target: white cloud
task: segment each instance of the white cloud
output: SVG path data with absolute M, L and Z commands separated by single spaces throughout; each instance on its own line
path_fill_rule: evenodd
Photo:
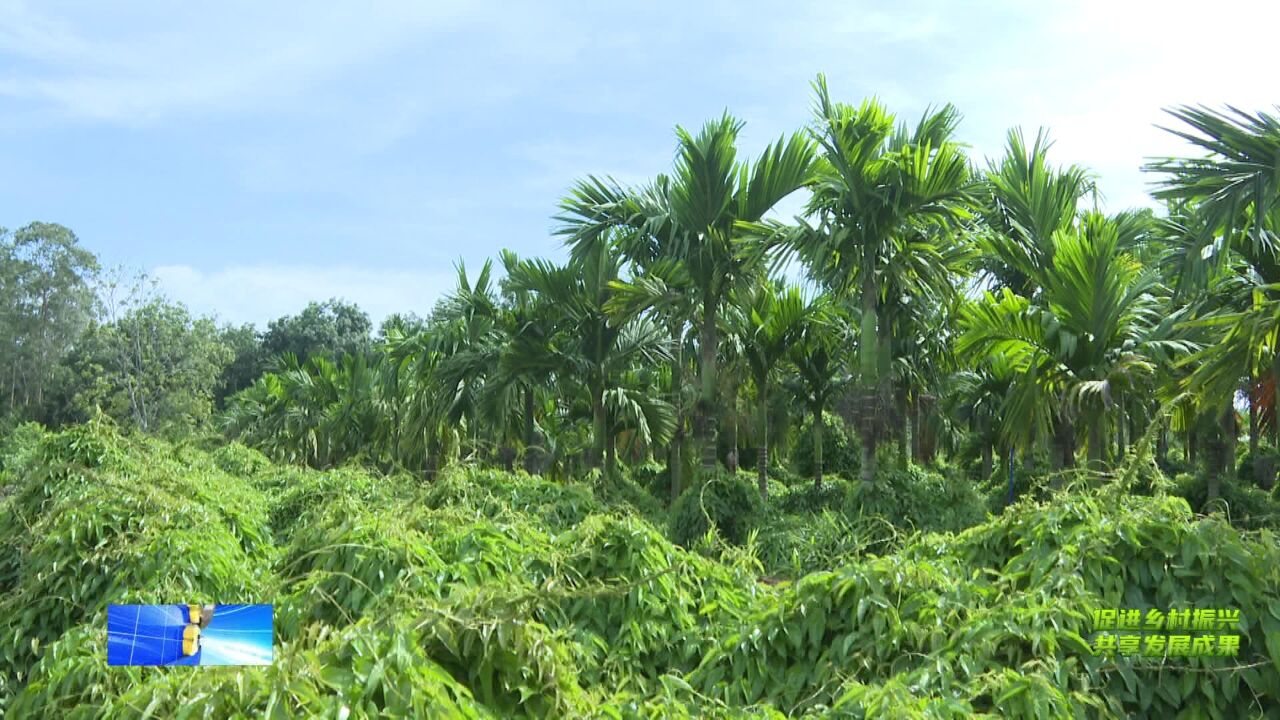
M 1253 111 L 1276 103 L 1271 32 L 1280 22 L 1280 6 L 1220 0 L 1211 7 L 1183 0 L 1156 5 L 1108 0 L 957 3 L 938 1 L 772 4 L 724 0 L 688 6 L 668 0 L 631 6 L 400 0 L 368 6 L 230 1 L 214 5 L 0 0 L 0 129 L 18 125 L 10 151 L 19 155 L 27 137 L 48 139 L 11 184 L 17 199 L 52 216 L 76 218 L 86 237 L 113 239 L 128 262 L 142 262 L 132 217 L 145 211 L 154 218 L 145 263 L 194 262 L 156 270 L 171 294 L 202 310 L 220 309 L 226 319 L 263 321 L 335 294 L 356 300 L 376 317 L 403 308 L 424 311 L 453 278 L 447 263 L 461 251 L 473 267 L 502 246 L 562 256 L 552 230 L 556 199 L 585 173 L 610 174 L 630 185 L 671 168 L 677 122 L 693 129 L 726 108 L 747 122 L 740 146 L 744 159 L 809 120 L 810 80 L 825 71 L 836 99 L 854 103 L 873 93 L 906 120 L 931 103 L 954 102 L 966 116 L 958 131 L 977 157 L 999 155 L 1009 126 L 1051 129 L 1056 164 L 1078 163 L 1095 170 L 1110 208 L 1147 203 L 1141 165 L 1147 156 L 1187 151 L 1185 145 L 1153 124 L 1171 122 L 1160 108 L 1182 103 L 1233 103 Z M 398 256 L 432 270 L 371 270 L 362 265 Z M 117 142 L 131 156 L 117 168 L 96 159 Z M 774 214 L 785 218 L 799 211 L 804 197 L 796 196 Z M 106 209 L 127 208 L 113 228 Z M 294 267 L 295 257 L 311 257 L 315 267 Z M 130 168 L 161 168 L 144 177 Z
M 1203 3 L 1177 0 L 1158 5 L 1089 0 L 1077 2 L 1035 5 L 1036 13 L 1016 18 L 1002 12 L 976 12 L 965 27 L 972 32 L 987 29 L 954 62 L 940 88 L 944 97 L 957 102 L 968 117 L 960 131 L 981 155 L 994 156 L 1001 152 L 1006 128 L 1019 125 L 1028 133 L 1047 126 L 1056 144 L 1050 154 L 1055 163 L 1085 165 L 1097 174 L 1108 209 L 1153 203 L 1145 193 L 1152 178 L 1140 170 L 1148 157 L 1195 152 L 1186 143 L 1156 126 L 1178 126 L 1162 109 L 1183 104 L 1234 105 L 1253 111 L 1269 109 L 1276 103 L 1272 31 L 1280 22 L 1280 6 L 1227 0 L 1214 4 L 1210 15 Z M 1221 18 L 1249 18 L 1220 28 Z
M 158 4 L 128 12 L 114 5 L 100 9 L 78 7 L 72 24 L 50 3 L 35 8 L 20 0 L 0 2 L 0 54 L 24 61 L 0 80 L 0 96 L 47 101 L 73 117 L 137 125 L 158 121 L 181 112 L 223 112 L 246 108 L 288 107 L 300 94 L 338 74 L 414 42 L 420 42 L 475 18 L 475 4 L 449 2 L 401 3 L 388 6 L 338 6 L 241 3 L 233 7 Z
M 204 272 L 185 265 L 155 267 L 152 273 L 166 295 L 187 305 L 193 312 L 217 316 L 219 320 L 235 324 L 252 323 L 263 329 L 270 320 L 288 314 L 295 314 L 312 301 L 323 301 L 333 297 L 356 303 L 369 314 L 375 325 L 390 313 L 411 311 L 423 315 L 430 311 L 438 298 L 453 288 L 455 277 L 452 273 L 421 270 L 387 270 L 353 267 L 235 266 L 212 272 Z

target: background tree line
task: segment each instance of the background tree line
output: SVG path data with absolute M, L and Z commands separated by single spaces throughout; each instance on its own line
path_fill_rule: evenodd
M 1249 479 L 1269 490 L 1274 480 L 1276 195 L 1280 138 L 1273 115 L 1191 108 L 1170 111 L 1201 157 L 1155 159 L 1147 166 L 1165 210 L 1100 211 L 1096 182 L 1087 169 L 1052 165 L 1048 136 L 1010 131 L 1004 155 L 980 164 L 954 139 L 960 115 L 948 105 L 905 124 L 874 100 L 852 106 L 834 101 L 819 77 L 812 124 L 744 160 L 736 147 L 742 123 L 727 114 L 692 132 L 679 127 L 673 171 L 633 188 L 593 175 L 574 185 L 556 215 L 570 255 L 563 265 L 502 254 L 505 279 L 495 283 L 489 264 L 473 279 L 460 267 L 458 285 L 417 331 L 390 334 L 371 363 L 302 363 L 264 379 L 231 407 L 229 431 L 287 458 L 323 465 L 354 457 L 431 473 L 441 462 L 469 458 L 563 474 L 659 459 L 675 497 L 688 478 L 740 463 L 754 466 L 761 492 L 806 431 L 804 466 L 821 485 L 827 410 L 839 411 L 834 432 L 852 433 L 859 458 L 839 468 L 875 484 L 878 464 L 934 463 L 941 451 L 986 480 L 1001 457 L 1059 472 L 1084 464 L 1105 471 L 1149 436 L 1165 469 L 1203 464 L 1210 499 L 1237 466 L 1237 444 L 1247 423 Z M 797 190 L 808 194 L 801 216 L 782 220 L 772 210 Z M 778 270 L 791 260 L 805 270 L 798 283 Z
M 207 426 L 229 396 L 248 386 L 284 356 L 335 356 L 370 353 L 372 346 L 370 317 L 355 305 L 337 300 L 311 303 L 298 314 L 273 320 L 263 332 L 250 325 L 219 325 L 211 318 L 194 316 L 187 308 L 162 296 L 148 278 L 115 269 L 104 270 L 94 254 L 82 246 L 72 230 L 53 223 L 34 222 L 12 232 L 0 228 L 0 367 L 4 367 L 4 391 L 0 407 L 0 423 L 35 421 L 54 426 L 84 421 L 100 411 L 123 424 L 148 432 L 187 432 Z M 414 318 L 393 318 L 387 322 L 401 328 Z
M 1203 465 L 1210 499 L 1236 469 L 1241 436 L 1247 435 L 1249 480 L 1269 490 L 1275 478 L 1277 346 L 1277 230 L 1280 220 L 1280 125 L 1272 114 L 1184 107 L 1170 112 L 1196 156 L 1155 159 L 1146 167 L 1165 210 L 1102 212 L 1091 173 L 1050 163 L 1048 136 L 1010 131 L 1003 156 L 979 162 L 956 139 L 960 113 L 946 105 L 905 123 L 874 99 L 855 105 L 834 101 L 820 76 L 810 125 L 744 158 L 736 145 L 742 122 L 725 113 L 694 132 L 677 127 L 675 165 L 649 182 L 626 187 L 605 176 L 588 176 L 572 186 L 555 217 L 569 252 L 563 263 L 505 252 L 475 273 L 459 265 L 457 286 L 425 318 L 393 316 L 373 335 L 368 317 L 356 307 L 331 299 L 266 327 L 221 327 L 149 292 L 103 281 L 96 261 L 64 227 L 36 223 L 3 237 L 3 333 L 8 417 L 55 423 L 80 420 L 94 407 L 146 431 L 200 426 L 216 415 L 218 428 L 281 459 L 324 467 L 354 460 L 431 476 L 445 463 L 465 460 L 561 476 L 658 464 L 672 496 L 723 467 L 750 466 L 764 495 L 772 472 L 797 463 L 821 486 L 829 447 L 841 447 L 838 471 L 874 485 L 882 467 L 957 462 L 985 481 L 1002 458 L 1058 472 L 1080 465 L 1106 470 L 1149 438 L 1160 464 Z M 798 218 L 778 218 L 777 203 L 799 191 L 806 199 Z

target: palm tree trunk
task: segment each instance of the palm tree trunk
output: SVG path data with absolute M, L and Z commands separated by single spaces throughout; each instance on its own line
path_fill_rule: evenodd
M 768 437 L 769 425 L 768 390 L 767 379 L 756 378 L 759 391 L 759 437 L 757 453 L 757 481 L 762 498 L 768 498 Z
M 1265 477 L 1270 471 L 1269 462 L 1264 463 L 1259 456 L 1260 436 L 1260 424 L 1259 409 L 1256 403 L 1256 398 L 1258 391 L 1258 381 L 1251 377 L 1248 398 L 1249 422 L 1249 451 L 1252 464 L 1254 482 L 1261 487 L 1265 487 Z
M 607 419 L 602 394 L 593 388 L 592 406 L 593 412 L 593 448 L 590 462 L 591 466 L 596 468 L 603 467 L 607 430 Z
M 1197 439 L 1194 427 L 1190 424 L 1194 422 L 1194 417 L 1188 421 L 1188 426 L 1185 432 L 1184 453 L 1184 458 L 1188 465 L 1194 465 L 1197 459 Z
M 611 432 L 606 432 L 605 439 L 605 471 L 606 477 L 611 478 L 616 477 L 617 467 L 617 449 L 616 436 Z
M 824 468 L 823 449 L 824 434 L 823 411 L 820 404 L 814 408 L 813 429 L 813 457 L 815 489 L 821 490 L 822 485 Z
M 993 464 L 993 449 L 989 442 L 984 441 L 981 449 L 982 471 L 982 478 L 984 481 L 990 478 L 994 469 Z
M 1102 417 L 1097 417 L 1091 422 L 1089 428 L 1089 441 L 1088 456 L 1091 469 L 1102 469 L 1106 460 L 1106 443 Z
M 910 403 L 909 408 L 909 420 L 911 432 L 911 458 L 918 464 L 923 462 L 923 452 L 924 418 L 920 408 L 921 403 L 918 396 L 915 401 Z
M 682 472 L 683 468 L 682 445 L 684 438 L 684 417 L 682 404 L 683 392 L 683 353 L 682 331 L 677 328 L 672 334 L 677 343 L 676 354 L 671 366 L 672 388 L 672 403 L 675 413 L 675 429 L 668 452 L 668 473 L 670 480 L 671 500 L 673 504 L 682 491 Z
M 682 493 L 682 481 L 683 459 L 681 449 L 684 431 L 682 425 L 678 425 L 668 450 L 668 472 L 670 480 L 670 499 L 673 504 Z
M 427 481 L 431 482 L 436 479 L 439 467 L 438 457 L 441 451 L 439 439 L 433 429 L 431 436 L 428 440 L 424 461 L 424 477 Z
M 1162 424 L 1157 436 L 1156 451 L 1156 461 L 1162 468 L 1167 467 L 1168 461 L 1168 450 L 1169 444 L 1167 427 Z
M 1112 458 L 1120 459 L 1124 457 L 1128 448 L 1129 428 L 1129 422 L 1124 403 L 1122 402 L 1116 406 L 1114 416 L 1117 422 L 1115 436 L 1115 448 L 1111 455 Z
M 726 443 L 728 450 L 727 464 L 730 473 L 737 473 L 739 466 L 739 413 L 737 387 L 732 378 L 723 377 L 727 382 L 723 388 L 724 393 L 721 398 L 720 409 L 726 414 L 721 418 L 727 426 L 728 436 Z
M 1125 424 L 1126 429 L 1125 442 L 1125 455 L 1132 451 L 1135 446 L 1144 433 L 1139 432 L 1138 415 L 1136 411 L 1131 411 L 1126 414 L 1127 421 Z
M 862 315 L 859 338 L 861 347 L 860 367 L 861 373 L 860 384 L 862 391 L 858 400 L 862 405 L 859 424 L 861 464 L 860 477 L 864 485 L 871 485 L 875 479 L 877 442 L 876 421 L 872 408 L 867 406 L 867 401 L 878 388 L 877 378 L 878 360 L 877 295 L 873 275 L 865 272 L 861 292 Z
M 1272 442 L 1273 448 L 1280 448 L 1280 352 L 1273 357 L 1271 368 L 1273 391 L 1271 410 L 1271 422 Z
M 525 470 L 531 474 L 539 472 L 539 451 L 535 444 L 535 417 L 534 388 L 528 385 L 525 389 L 524 398 L 524 420 Z
M 716 358 L 718 342 L 717 315 L 716 301 L 707 290 L 704 294 L 704 310 L 699 345 L 701 381 L 701 393 L 699 413 L 699 422 L 701 450 L 701 466 L 704 473 L 709 473 L 715 469 L 717 462 L 717 426 L 718 414 L 717 409 Z
M 1066 418 L 1060 417 L 1054 432 L 1053 450 L 1051 454 L 1052 466 L 1055 471 L 1068 470 L 1075 467 L 1075 433 L 1074 424 Z M 1063 484 L 1061 475 L 1055 475 L 1049 484 L 1052 489 L 1059 489 Z
M 1054 470 L 1073 468 L 1075 463 L 1075 448 L 1074 425 L 1071 421 L 1060 417 L 1056 425 L 1053 438 L 1053 446 L 1051 456 L 1051 464 Z
M 937 407 L 933 404 L 921 407 L 917 427 L 920 431 L 921 450 L 920 455 L 923 462 L 931 467 L 935 465 L 938 442 L 938 429 L 935 412 Z
M 900 436 L 898 446 L 898 459 L 900 468 L 905 469 L 908 465 L 908 443 L 912 434 L 910 427 L 910 417 L 908 407 L 908 396 L 905 387 L 898 397 L 898 412 L 901 420 L 900 431 Z
M 1265 459 L 1261 464 L 1256 451 L 1253 456 L 1255 465 L 1256 478 L 1260 488 L 1268 492 L 1272 490 L 1275 484 L 1276 474 L 1275 456 L 1272 452 L 1268 452 Z M 1276 406 L 1277 397 L 1273 393 L 1270 421 L 1272 433 L 1280 433 L 1280 411 Z M 1271 371 L 1272 386 L 1273 392 L 1280 392 L 1280 383 L 1275 382 L 1280 379 L 1280 354 L 1277 354 L 1273 360 Z M 1263 426 L 1267 420 L 1265 407 L 1256 408 L 1258 427 L 1257 434 L 1261 440 L 1264 431 Z M 1273 450 L 1277 446 L 1273 440 Z M 1251 436 L 1255 433 L 1251 429 Z M 1257 393 L 1261 393 L 1260 387 Z
M 1233 396 L 1218 418 L 1218 429 L 1211 447 L 1207 472 L 1207 502 L 1221 497 L 1221 484 L 1234 470 L 1235 448 L 1238 432 L 1236 426 Z

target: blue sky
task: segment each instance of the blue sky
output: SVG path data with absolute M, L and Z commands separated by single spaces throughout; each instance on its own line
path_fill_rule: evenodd
M 0 225 L 13 228 L 35 219 L 65 223 L 108 265 L 121 264 L 153 273 L 170 296 L 229 322 L 258 322 L 298 310 L 309 300 L 338 296 L 361 303 L 375 319 L 395 310 L 426 311 L 452 284 L 456 258 L 473 268 L 505 246 L 525 255 L 563 256 L 551 221 L 556 201 L 577 177 L 594 172 L 637 183 L 671 167 L 675 124 L 693 127 L 727 108 L 747 122 L 740 145 L 746 155 L 808 121 L 812 77 L 825 71 L 835 96 L 853 103 L 875 94 L 901 115 L 914 119 L 927 105 L 953 101 L 965 116 L 960 133 L 978 157 L 997 154 L 1008 127 L 1051 128 L 1056 161 L 1085 164 L 1098 174 L 1110 208 L 1145 203 L 1145 178 L 1137 171 L 1145 156 L 1181 152 L 1182 144 L 1154 127 L 1173 103 L 1231 103 L 1255 111 L 1276 103 L 1272 37 L 1280 12 L 1269 3 L 1119 2 L 564 3 L 544 2 L 216 3 L 217 9 L 194 9 L 191 3 L 0 2 Z

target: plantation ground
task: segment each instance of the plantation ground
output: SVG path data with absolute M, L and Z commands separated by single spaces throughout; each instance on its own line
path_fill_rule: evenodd
M 323 472 L 278 466 L 240 445 L 202 447 L 120 435 L 106 424 L 90 423 L 52 435 L 26 425 L 0 445 L 0 711 L 7 717 L 802 717 L 1280 717 L 1280 547 L 1275 534 L 1241 518 L 1201 517 L 1149 473 L 1082 486 L 1044 502 L 1029 498 L 989 518 L 975 489 L 919 468 L 889 473 L 874 491 L 860 492 L 838 479 L 822 491 L 776 482 L 766 511 L 748 479 L 724 476 L 683 497 L 669 513 L 642 481 L 557 483 L 521 474 L 455 467 L 433 484 L 351 470 Z M 109 602 L 275 602 L 276 662 L 266 669 L 110 668 L 105 665 L 105 607 Z M 1097 658 L 1087 651 L 1091 607 L 1239 607 L 1245 627 L 1240 658 L 1191 659 Z M 911 527 L 959 532 L 916 534 Z

